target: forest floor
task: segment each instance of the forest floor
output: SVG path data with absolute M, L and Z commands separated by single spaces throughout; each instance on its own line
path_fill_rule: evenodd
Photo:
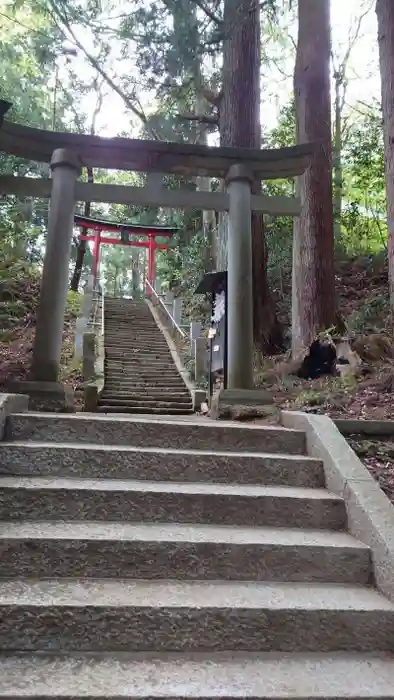
M 35 330 L 36 312 L 39 300 L 40 284 L 39 276 L 33 267 L 18 262 L 10 265 L 5 263 L 0 265 L 0 391 L 5 390 L 7 381 L 27 379 L 30 366 Z M 80 310 L 81 298 L 79 294 L 69 293 L 67 302 L 61 361 L 61 372 L 60 379 L 63 383 L 76 389 L 82 383 L 81 369 L 80 364 L 75 361 L 74 355 L 75 322 Z
M 276 405 L 287 410 L 299 410 L 328 415 L 333 418 L 375 419 L 376 420 L 394 418 L 394 342 L 389 327 L 389 308 L 387 262 L 383 256 L 361 258 L 338 263 L 336 271 L 336 285 L 340 312 L 351 334 L 360 339 L 366 339 L 374 334 L 385 339 L 386 347 L 383 353 L 380 348 L 365 348 L 365 356 L 361 358 L 366 369 L 365 376 L 356 377 L 352 376 L 340 377 L 325 376 L 312 380 L 302 380 L 281 370 L 289 357 L 284 355 L 264 359 L 261 366 L 255 372 L 256 385 L 266 388 L 271 393 Z M 282 321 L 289 325 L 291 290 L 287 283 L 278 296 L 278 310 Z

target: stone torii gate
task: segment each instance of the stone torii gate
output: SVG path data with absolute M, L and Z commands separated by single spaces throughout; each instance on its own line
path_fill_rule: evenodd
M 95 136 L 44 131 L 23 126 L 4 120 L 0 128 L 0 151 L 34 161 L 50 163 L 52 179 L 6 176 L 0 177 L 0 194 L 50 198 L 50 210 L 40 298 L 29 387 L 20 386 L 20 393 L 59 390 L 58 378 L 68 281 L 75 203 L 84 201 L 157 206 L 171 208 L 229 211 L 228 250 L 228 389 L 253 389 L 253 328 L 251 212 L 256 211 L 273 215 L 297 216 L 300 212 L 300 200 L 292 197 L 252 195 L 251 184 L 256 180 L 292 178 L 302 174 L 308 166 L 314 148 L 309 144 L 279 149 L 237 149 L 119 138 L 108 139 Z M 120 169 L 151 174 L 171 173 L 177 175 L 215 177 L 226 181 L 227 192 L 200 192 L 183 189 L 167 190 L 155 179 L 143 187 L 78 182 L 82 167 Z

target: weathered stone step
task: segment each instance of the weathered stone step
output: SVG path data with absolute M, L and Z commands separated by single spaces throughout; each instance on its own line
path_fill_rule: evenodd
M 150 381 L 148 377 L 145 381 L 141 375 L 132 379 L 127 379 L 123 378 L 117 381 L 114 378 L 107 375 L 105 383 L 105 390 L 122 390 L 127 386 L 132 391 L 145 394 L 145 392 L 156 391 L 167 393 L 178 393 L 184 395 L 189 393 L 184 382 L 180 379 L 175 378 L 171 380 L 159 382 L 155 380 Z
M 220 651 L 225 644 L 238 651 L 320 652 L 351 651 L 391 651 L 393 645 L 394 605 L 372 589 L 360 587 L 246 582 L 228 582 L 132 581 L 56 580 L 46 581 L 24 580 L 17 581 L 0 581 L 0 649 L 4 651 L 53 651 L 55 645 L 56 651 Z
M 260 452 L 275 452 L 291 454 L 305 454 L 305 436 L 303 432 L 275 426 L 241 425 L 224 422 L 190 420 L 186 421 L 161 421 L 157 419 L 141 418 L 105 418 L 89 414 L 31 413 L 12 414 L 6 421 L 6 439 L 39 440 L 124 445 L 131 445 L 137 447 L 147 447 L 197 449 L 210 450 L 213 444 L 217 450 Z
M 205 580 L 281 581 L 368 584 L 371 576 L 371 558 L 369 548 L 346 533 L 322 530 L 183 524 L 70 522 L 30 521 L 4 522 L 0 523 L 2 537 L 0 541 L 1 573 L 3 578 L 97 577 L 102 578 Z
M 118 373 L 114 374 L 110 372 L 105 372 L 105 382 L 111 382 L 118 385 L 122 389 L 129 389 L 133 391 L 136 384 L 139 380 L 144 379 L 152 387 L 160 388 L 164 391 L 171 390 L 171 377 L 165 375 L 161 378 L 161 382 L 157 382 L 155 376 L 147 373 L 143 374 L 136 372 L 132 372 Z
M 122 406 L 107 405 L 104 403 L 99 403 L 97 410 L 99 414 L 114 414 L 121 415 L 125 414 L 146 416 L 147 415 L 151 415 L 155 417 L 167 416 L 170 415 L 175 417 L 193 414 L 194 412 L 193 408 L 170 408 L 166 407 L 162 408 L 152 407 L 142 405 L 140 406 L 135 406 L 131 403 L 125 404 Z
M 133 375 L 137 381 L 141 380 L 142 382 L 149 381 L 151 376 L 155 382 L 160 382 L 161 376 L 155 371 L 150 376 L 149 366 L 141 365 L 134 368 L 127 368 L 127 372 L 122 372 L 112 367 L 110 373 L 112 378 L 117 372 L 121 381 L 125 378 L 125 374 L 129 374 L 132 378 Z M 170 372 L 166 372 L 163 379 L 163 383 L 167 381 L 182 382 L 183 388 L 185 384 L 175 365 L 173 365 Z M 106 364 L 105 366 L 106 374 L 108 374 L 108 369 Z
M 123 394 L 114 392 L 114 393 L 107 392 L 107 393 L 100 397 L 100 403 L 109 405 L 119 406 L 127 404 L 137 407 L 146 406 L 144 407 L 171 408 L 192 408 L 192 401 L 190 397 L 179 399 L 169 396 L 157 399 L 148 395 L 145 397 L 141 397 L 132 393 L 126 396 Z
M 161 357 L 161 358 L 153 356 L 151 357 L 147 354 L 142 357 L 134 357 L 130 352 L 127 357 L 124 355 L 118 359 L 115 357 L 111 357 L 111 355 L 107 355 L 107 359 L 105 365 L 109 369 L 140 368 L 151 368 L 158 373 L 162 369 L 166 369 L 175 367 L 175 364 L 169 354 L 166 358 Z
M 152 343 L 150 340 L 135 342 L 129 339 L 130 340 L 110 343 L 105 343 L 106 352 L 112 353 L 117 351 L 119 354 L 125 351 L 130 352 L 137 356 L 148 354 L 150 355 L 159 354 L 160 356 L 163 354 L 170 355 L 168 344 L 164 345 Z
M 92 479 L 28 477 L 0 477 L 0 517 L 5 520 L 73 520 L 196 523 L 226 525 L 237 525 L 342 530 L 346 523 L 346 508 L 342 499 L 324 489 L 298 489 L 286 487 L 164 482 L 111 479 Z
M 136 333 L 122 333 L 120 329 L 118 332 L 118 338 L 115 330 L 113 336 L 105 335 L 105 345 L 109 346 L 114 345 L 115 347 L 117 342 L 124 343 L 122 344 L 129 343 L 139 345 L 141 348 L 145 347 L 148 342 L 157 346 L 168 349 L 168 345 L 159 331 L 155 333 L 146 334 L 138 332 L 139 328 Z
M 195 450 L 179 450 L 142 447 L 72 444 L 65 443 L 4 442 L 0 444 L 0 475 L 39 476 L 53 477 L 58 476 L 69 476 L 85 478 L 96 478 L 107 477 L 125 479 L 140 479 L 191 482 L 226 483 L 313 488 L 324 487 L 325 480 L 322 462 L 313 458 L 294 455 L 269 455 L 246 452 L 238 453 Z
M 190 398 L 188 401 L 175 400 L 171 400 L 171 396 L 167 399 L 151 399 L 147 396 L 146 398 L 138 398 L 131 394 L 125 399 L 118 395 L 114 394 L 108 395 L 100 397 L 99 405 L 117 408 L 127 407 L 132 408 L 145 408 L 148 413 L 150 409 L 162 409 L 163 411 L 167 409 L 176 409 L 180 411 L 192 409 L 192 402 Z
M 161 335 L 161 332 L 156 323 L 152 317 L 144 319 L 140 318 L 134 318 L 124 317 L 111 313 L 111 315 L 105 315 L 104 322 L 105 327 L 104 328 L 106 334 L 115 333 L 117 327 L 123 331 L 129 330 L 130 332 L 135 333 L 137 327 L 146 332 L 151 332 L 157 335 Z
M 102 700 L 106 698 L 140 700 L 171 698 L 175 700 L 238 700 L 242 697 L 246 700 L 365 700 L 393 700 L 394 668 L 392 654 L 353 653 L 241 652 L 221 652 L 151 653 L 147 652 L 127 653 L 107 653 L 60 655 L 55 653 L 41 654 L 13 654 L 0 657 L 0 697 L 8 700 L 21 699 L 28 700 L 64 698 Z
M 170 391 L 172 389 L 159 391 L 154 386 L 142 392 L 141 389 L 131 388 L 125 393 L 123 386 L 115 387 L 111 387 L 105 386 L 103 391 L 100 396 L 101 400 L 112 397 L 116 397 L 119 399 L 129 399 L 131 398 L 136 401 L 158 401 L 186 403 L 191 403 L 192 401 L 190 394 L 186 389 L 182 392 Z
M 142 373 L 137 371 L 113 372 L 105 371 L 105 379 L 112 381 L 122 386 L 133 386 L 138 380 L 143 379 L 148 382 L 149 382 L 152 387 L 160 384 L 156 382 L 156 376 L 147 372 Z M 161 378 L 161 386 L 165 389 L 171 386 L 168 384 L 174 376 L 176 379 L 180 376 L 175 370 L 172 376 L 164 372 Z
M 118 335 L 120 340 L 124 342 L 131 340 L 133 342 L 139 341 L 141 345 L 148 340 L 154 342 L 163 347 L 169 347 L 158 329 L 149 333 L 143 331 L 145 330 L 139 328 L 132 330 L 123 331 L 120 327 L 117 332 L 114 327 L 113 333 L 105 332 L 105 341 L 108 343 L 115 343 Z

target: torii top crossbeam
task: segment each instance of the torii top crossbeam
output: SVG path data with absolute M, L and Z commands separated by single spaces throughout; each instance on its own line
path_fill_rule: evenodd
M 129 234 L 141 235 L 170 237 L 178 231 L 177 227 L 173 227 L 156 225 L 142 225 L 131 222 L 115 222 L 104 219 L 98 219 L 86 216 L 75 214 L 74 217 L 74 222 L 76 226 L 86 228 L 97 231 L 104 231 L 120 233 L 123 231 Z

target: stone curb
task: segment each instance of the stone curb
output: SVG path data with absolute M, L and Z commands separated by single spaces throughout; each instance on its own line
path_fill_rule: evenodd
M 13 413 L 20 413 L 28 410 L 29 396 L 22 394 L 0 393 L 0 440 L 4 440 L 5 436 L 5 428 L 7 416 Z
M 347 512 L 348 528 L 351 534 L 371 548 L 375 581 L 377 586 L 385 596 L 394 602 L 394 508 L 388 499 L 341 434 L 331 419 L 326 416 L 284 411 L 281 415 L 281 422 L 284 427 L 302 430 L 306 433 L 308 454 L 323 460 L 326 484 L 328 489 L 344 498 Z
M 342 435 L 367 435 L 375 437 L 394 436 L 394 421 L 390 420 L 381 420 L 335 419 L 334 422 L 336 426 Z

